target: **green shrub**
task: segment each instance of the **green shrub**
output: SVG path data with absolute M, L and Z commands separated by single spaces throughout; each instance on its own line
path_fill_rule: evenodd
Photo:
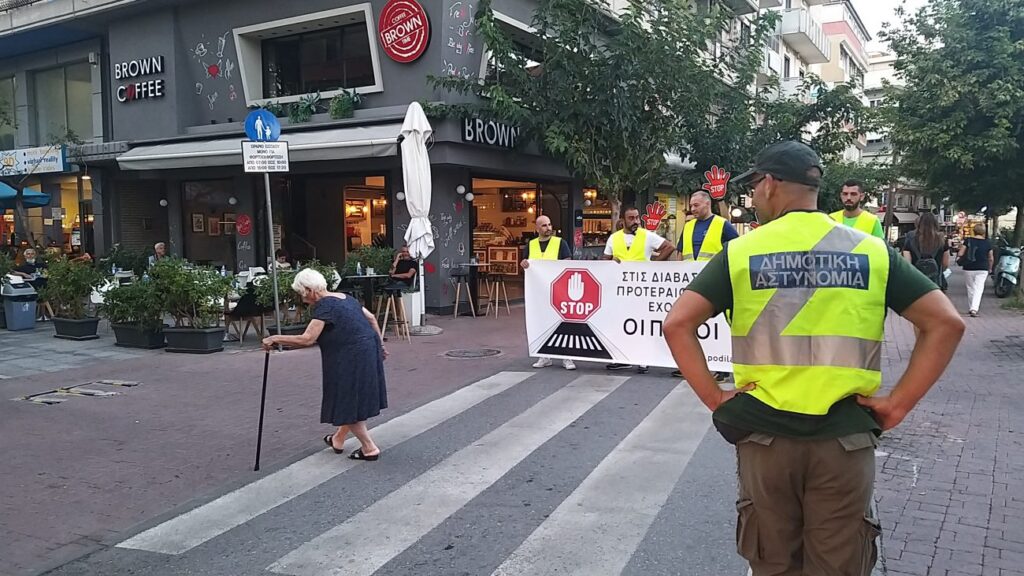
M 7 274 L 11 272 L 14 268 L 14 262 L 6 252 L 0 252 L 0 280 Z
M 149 281 L 142 281 L 130 284 L 117 286 L 107 291 L 104 296 L 104 303 L 101 307 L 101 311 L 109 320 L 111 324 L 132 325 L 145 330 L 157 330 L 163 326 L 163 300 L 157 289 L 156 283 Z
M 117 266 L 120 270 L 131 271 L 137 276 L 141 277 L 146 271 L 148 267 L 148 258 L 153 252 L 152 248 L 143 250 L 128 248 L 116 244 L 112 250 L 104 257 L 100 259 L 98 264 L 101 270 L 105 272 L 109 272 L 113 266 Z
M 353 90 L 342 90 L 339 94 L 332 98 L 329 109 L 329 114 L 332 119 L 343 119 L 352 117 L 361 100 L 360 95 Z
M 318 92 L 314 94 L 309 94 L 300 98 L 298 102 L 294 103 L 289 106 L 288 117 L 292 123 L 301 123 L 308 122 L 318 111 L 322 95 Z
M 152 283 L 163 303 L 163 311 L 172 316 L 176 327 L 209 328 L 219 326 L 223 311 L 223 300 L 231 289 L 231 279 L 220 275 L 217 271 L 210 267 L 194 266 L 180 259 L 174 258 L 165 258 L 153 265 L 149 271 Z
M 89 307 L 88 300 L 93 290 L 105 281 L 104 275 L 90 263 L 70 261 L 64 256 L 51 262 L 45 272 L 47 283 L 40 291 L 40 300 L 47 301 L 53 309 L 55 317 L 67 319 L 82 319 L 87 317 L 87 312 Z
M 361 264 L 364 271 L 368 268 L 374 268 L 375 272 L 379 274 L 387 274 L 394 259 L 395 251 L 392 247 L 363 246 L 349 253 L 348 257 L 343 268 L 342 276 L 351 276 L 356 274 L 357 267 L 357 263 Z

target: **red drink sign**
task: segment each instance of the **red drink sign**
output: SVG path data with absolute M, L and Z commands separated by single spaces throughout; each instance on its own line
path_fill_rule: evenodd
M 245 214 L 239 214 L 235 221 L 235 227 L 238 234 L 243 236 L 247 236 L 251 233 L 252 225 L 251 218 Z
M 419 3 L 415 0 L 389 0 L 382 10 L 378 23 L 379 39 L 384 50 L 390 58 L 401 63 L 411 63 L 420 57 L 426 50 L 430 34 L 429 21 L 425 12 Z

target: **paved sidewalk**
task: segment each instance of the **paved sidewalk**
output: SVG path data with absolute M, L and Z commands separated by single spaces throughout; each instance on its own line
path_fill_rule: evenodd
M 52 338 L 52 326 L 42 324 L 32 333 L 0 332 L 0 349 L 4 349 L 0 383 L 0 545 L 0 576 L 31 575 L 117 541 L 117 534 L 230 486 L 251 481 L 264 354 L 255 338 L 243 344 L 229 344 L 225 353 L 197 356 L 116 348 L 109 332 L 91 342 L 68 342 Z M 441 336 L 415 338 L 410 344 L 389 336 L 390 359 L 386 363 L 390 407 L 373 424 L 379 424 L 421 404 L 503 369 L 511 362 L 525 363 L 524 317 L 520 306 L 509 318 L 437 318 L 430 321 L 446 330 Z M 271 356 L 261 475 L 322 449 L 321 438 L 330 428 L 319 423 L 321 380 L 318 350 L 306 349 Z M 69 396 L 61 404 L 45 405 L 18 399 L 60 387 L 91 383 L 103 379 L 137 381 L 138 387 L 116 387 L 92 383 L 85 388 L 119 392 L 109 397 Z M 438 356 L 448 350 L 486 347 L 500 349 L 504 355 L 476 360 L 447 360 Z
M 934 576 L 1024 576 L 1024 491 L 1020 483 L 1024 476 L 1024 397 L 1021 392 L 1024 370 L 1024 314 L 999 309 L 1005 301 L 994 297 L 990 286 L 984 295 L 979 318 L 964 317 L 968 328 L 957 355 L 942 379 L 900 426 L 884 435 L 879 450 L 876 497 L 884 531 L 882 571 L 891 576 L 925 575 Z M 907 366 L 915 339 L 911 325 L 898 317 L 891 317 L 887 327 L 886 385 L 890 387 Z M 958 269 L 951 278 L 949 296 L 960 311 L 966 311 L 966 295 L 962 274 Z

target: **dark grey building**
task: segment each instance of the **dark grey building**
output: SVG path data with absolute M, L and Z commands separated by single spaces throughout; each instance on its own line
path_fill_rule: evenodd
M 289 251 L 294 259 L 341 263 L 352 250 L 373 243 L 400 246 L 409 217 L 404 203 L 395 197 L 403 187 L 398 135 L 408 103 L 453 101 L 451 95 L 431 89 L 427 77 L 454 74 L 469 77 L 488 73 L 486 50 L 473 25 L 474 4 L 461 0 L 399 0 L 282 2 L 227 0 L 204 2 L 145 0 L 76 2 L 55 0 L 31 3 L 0 13 L 0 106 L 7 102 L 18 121 L 15 129 L 0 128 L 0 141 L 16 148 L 45 145 L 51 135 L 71 128 L 86 145 L 72 147 L 69 172 L 34 176 L 32 183 L 59 196 L 55 206 L 76 203 L 83 249 L 103 254 L 114 243 L 140 248 L 166 240 L 171 252 L 195 261 L 235 269 L 264 265 L 273 248 L 267 244 L 263 178 L 243 173 L 240 143 L 245 138 L 242 122 L 251 107 L 273 103 L 289 106 L 320 93 L 324 107 L 345 88 L 359 93 L 361 102 L 352 118 L 335 120 L 323 112 L 302 123 L 282 117 L 282 139 L 290 144 L 290 172 L 271 177 L 276 245 Z M 427 262 L 427 307 L 449 310 L 453 299 L 449 273 L 474 256 L 491 264 L 491 271 L 520 275 L 511 248 L 527 241 L 538 213 L 549 215 L 563 236 L 578 243 L 602 244 L 603 237 L 586 235 L 574 207 L 584 208 L 583 191 L 559 162 L 514 148 L 515 128 L 467 119 L 432 120 L 434 135 L 430 146 L 437 249 Z M 493 5 L 503 25 L 528 38 L 531 6 L 519 0 L 503 0 Z M 38 212 L 34 227 L 47 236 L 67 236 L 68 224 Z M 233 222 L 249 219 L 248 231 Z

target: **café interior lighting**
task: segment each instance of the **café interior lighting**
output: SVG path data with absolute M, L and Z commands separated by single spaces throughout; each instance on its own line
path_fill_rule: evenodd
M 743 215 L 743 211 L 742 209 L 738 207 L 734 207 L 731 212 L 732 217 L 735 218 L 739 218 Z

